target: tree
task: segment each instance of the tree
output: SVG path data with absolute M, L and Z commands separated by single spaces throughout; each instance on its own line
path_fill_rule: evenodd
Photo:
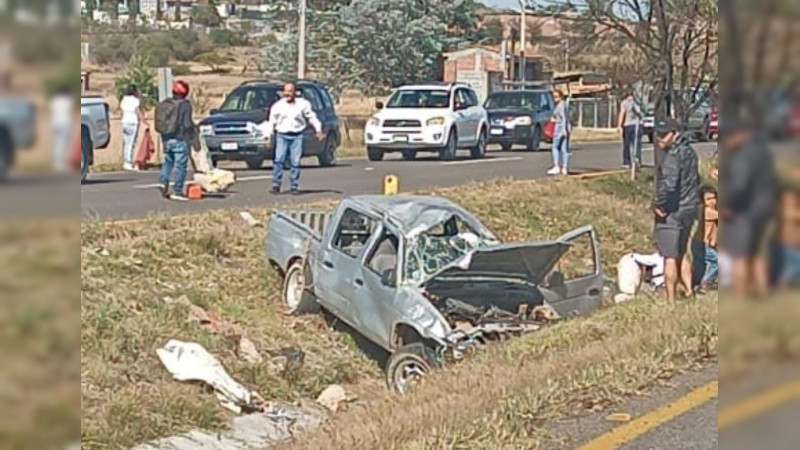
M 131 60 L 126 70 L 121 77 L 115 80 L 114 87 L 114 93 L 117 98 L 121 98 L 131 86 L 135 86 L 140 90 L 142 105 L 148 109 L 154 107 L 158 101 L 158 92 L 154 70 L 146 57 L 141 55 L 136 55 Z
M 205 0 L 193 7 L 191 16 L 192 22 L 206 27 L 213 28 L 219 27 L 222 23 L 222 20 L 213 1 L 211 0 Z

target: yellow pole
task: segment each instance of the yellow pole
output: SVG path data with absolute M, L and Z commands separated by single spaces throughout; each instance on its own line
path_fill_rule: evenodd
M 393 175 L 388 175 L 384 178 L 383 189 L 383 195 L 397 195 L 399 191 L 399 180 L 397 176 Z

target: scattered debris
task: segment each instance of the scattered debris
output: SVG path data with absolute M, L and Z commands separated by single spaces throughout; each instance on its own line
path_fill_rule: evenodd
M 254 218 L 251 213 L 250 213 L 246 211 L 242 211 L 239 215 L 250 227 L 258 227 L 262 226 L 262 223 L 258 220 Z
M 245 361 L 252 364 L 258 364 L 264 360 L 253 342 L 246 337 L 242 336 L 239 341 L 238 352 L 239 357 Z
M 339 409 L 342 403 L 348 403 L 353 401 L 357 398 L 348 395 L 342 386 L 334 384 L 327 387 L 318 397 L 316 401 L 330 411 L 336 413 Z
M 302 350 L 294 347 L 285 347 L 275 354 L 274 355 L 270 362 L 276 372 L 281 372 L 284 378 L 291 378 L 298 373 L 304 364 L 305 354 Z
M 607 418 L 608 421 L 617 422 L 629 422 L 632 418 L 633 417 L 629 414 L 625 413 L 616 413 L 609 415 Z
M 242 334 L 239 326 L 223 319 L 214 314 L 207 311 L 203 308 L 192 303 L 187 298 L 185 303 L 188 303 L 188 321 L 197 325 L 205 328 L 214 334 L 218 334 L 226 336 L 234 336 Z
M 238 414 L 244 411 L 257 411 L 262 409 L 265 401 L 256 393 L 248 390 L 231 378 L 219 362 L 199 344 L 174 340 L 170 340 L 163 348 L 157 350 L 157 354 L 161 362 L 177 381 L 201 381 L 213 387 L 222 405 L 228 409 Z
M 156 441 L 136 446 L 131 450 L 249 450 L 270 448 L 299 434 L 318 427 L 325 421 L 326 414 L 320 407 L 301 405 L 299 406 L 274 406 L 267 408 L 264 412 L 237 417 L 233 419 L 230 429 L 218 432 L 195 430 L 176 436 L 160 439 Z

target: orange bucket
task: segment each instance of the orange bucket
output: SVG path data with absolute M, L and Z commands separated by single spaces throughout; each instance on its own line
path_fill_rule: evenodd
M 187 197 L 192 200 L 198 200 L 202 199 L 203 195 L 202 187 L 198 184 L 194 183 L 189 183 L 187 186 Z

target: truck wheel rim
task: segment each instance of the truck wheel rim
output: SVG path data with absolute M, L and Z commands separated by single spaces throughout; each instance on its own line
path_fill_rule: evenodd
M 401 394 L 406 394 L 415 386 L 420 383 L 420 382 L 427 372 L 427 366 L 412 358 L 407 358 L 400 363 L 396 368 L 394 374 L 394 384 L 397 390 Z
M 296 309 L 300 302 L 300 298 L 301 294 L 299 291 L 300 286 L 299 279 L 299 271 L 294 269 L 289 275 L 287 282 L 287 286 L 285 296 L 287 305 L 290 310 Z

